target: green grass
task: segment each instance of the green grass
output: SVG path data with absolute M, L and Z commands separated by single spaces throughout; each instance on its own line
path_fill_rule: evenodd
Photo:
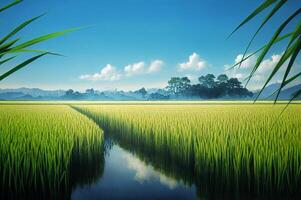
M 76 182 L 89 182 L 89 176 L 95 175 L 95 173 L 101 173 L 101 161 L 103 154 L 103 134 L 101 129 L 91 120 L 72 109 L 68 106 L 60 105 L 0 105 L 0 177 L 1 193 L 14 193 L 18 195 L 22 194 L 40 192 L 54 197 L 63 193 L 70 195 L 69 192 Z M 95 161 L 98 165 L 94 166 Z
M 292 194 L 298 192 L 301 178 L 301 105 L 290 105 L 275 125 L 274 123 L 285 105 L 258 104 L 260 105 L 243 104 L 217 105 L 219 104 L 203 105 L 176 104 L 172 105 L 116 105 L 73 105 L 76 109 L 92 118 L 121 141 L 126 141 L 129 146 L 139 147 L 158 156 L 162 155 L 173 164 L 193 170 L 199 185 L 204 181 L 211 186 L 219 186 L 221 190 L 250 192 L 259 194 L 264 193 L 279 193 Z

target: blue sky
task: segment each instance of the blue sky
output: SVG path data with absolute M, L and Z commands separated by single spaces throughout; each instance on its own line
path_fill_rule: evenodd
M 84 90 L 92 87 L 99 90 L 114 89 L 136 89 L 144 86 L 148 88 L 157 87 L 163 87 L 171 76 L 188 76 L 194 81 L 202 74 L 212 73 L 216 75 L 224 72 L 225 66 L 233 64 L 238 55 L 242 53 L 254 30 L 259 25 L 261 16 L 227 40 L 227 36 L 249 12 L 250 13 L 262 0 L 230 0 L 226 1 L 214 0 L 75 0 L 53 0 L 49 1 L 29 0 L 25 1 L 1 14 L 0 22 L 2 27 L 0 31 L 1 36 L 23 21 L 43 13 L 48 13 L 19 34 L 24 40 L 51 32 L 76 27 L 88 27 L 61 37 L 47 41 L 34 48 L 49 50 L 63 54 L 66 57 L 51 56 L 45 57 L 9 77 L 0 83 L 0 88 L 35 87 L 47 89 L 69 89 Z M 274 30 L 285 18 L 286 14 L 296 9 L 296 5 L 301 5 L 297 0 L 292 0 L 275 18 L 258 36 L 251 49 L 256 49 L 268 40 Z M 282 52 L 280 43 L 279 48 L 274 48 L 267 58 L 266 64 L 271 67 Z M 242 79 L 253 61 L 245 64 L 245 71 L 241 72 L 236 71 L 228 72 L 229 76 L 235 76 Z M 251 83 L 250 87 L 255 88 L 262 84 L 261 78 L 268 73 L 263 70 L 261 77 Z M 0 72 L 4 72 L 12 65 L 5 65 Z M 6 0 L 0 3 L 2 4 L 10 2 Z M 16 62 L 21 60 L 22 56 Z

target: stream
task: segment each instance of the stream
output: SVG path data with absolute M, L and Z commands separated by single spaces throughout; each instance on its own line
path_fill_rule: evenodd
M 105 144 L 106 144 L 105 153 L 104 170 L 102 176 L 97 179 L 92 184 L 78 185 L 72 190 L 71 198 L 75 200 L 87 199 L 91 200 L 96 199 L 196 199 L 196 188 L 193 184 L 191 185 L 185 184 L 182 180 L 178 180 L 165 174 L 161 171 L 155 169 L 155 167 L 151 164 L 144 161 L 132 152 L 129 151 L 123 148 L 117 143 L 106 139 Z

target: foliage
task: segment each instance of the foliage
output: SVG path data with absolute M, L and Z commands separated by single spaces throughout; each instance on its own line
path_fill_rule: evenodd
M 0 39 L 0 65 L 8 62 L 13 60 L 17 57 L 16 54 L 33 53 L 37 53 L 38 55 L 32 57 L 11 68 L 10 70 L 0 75 L 0 81 L 1 81 L 12 74 L 28 65 L 38 59 L 48 54 L 59 55 L 59 54 L 52 53 L 48 51 L 37 50 L 33 49 L 29 49 L 29 47 L 47 40 L 53 38 L 63 35 L 76 29 L 71 29 L 52 33 L 41 36 L 18 44 L 21 38 L 13 39 L 14 36 L 30 24 L 40 18 L 42 15 L 35 17 L 24 22 Z M 1 8 L 0 9 L 0 13 L 13 6 L 19 4 L 23 0 L 16 0 L 11 3 Z M 8 56 L 13 55 L 15 56 Z
M 205 76 L 200 76 L 198 80 L 199 80 L 199 84 L 190 85 L 190 80 L 186 77 L 181 78 L 177 77 L 172 77 L 168 82 L 167 90 L 173 95 L 178 96 L 187 97 L 185 98 L 195 97 L 207 99 L 216 98 L 227 97 L 225 96 L 234 97 L 251 97 L 253 94 L 245 88 L 242 87 L 241 82 L 239 82 L 237 78 L 232 78 L 228 79 L 227 75 L 223 74 L 219 75 L 216 82 L 214 74 L 208 74 Z
M 63 193 L 69 193 L 72 188 L 77 184 L 90 181 L 94 174 L 98 174 L 102 172 L 103 134 L 97 125 L 87 118 L 68 107 L 64 105 L 0 105 L 0 166 L 0 197 L 4 194 L 21 196 L 15 198 L 26 198 L 22 195 L 38 195 L 41 191 L 43 198 L 57 198 Z
M 205 187 L 209 182 L 222 190 L 226 190 L 231 192 L 238 191 L 260 194 L 265 193 L 271 194 L 276 193 L 282 193 L 290 195 L 298 192 L 301 181 L 301 129 L 298 125 L 301 117 L 301 105 L 292 105 L 282 116 L 283 120 L 276 124 L 273 123 L 278 116 L 278 111 L 283 109 L 284 105 L 275 106 L 266 104 L 262 105 L 232 104 L 223 105 L 219 104 L 208 105 L 191 105 L 187 104 L 159 105 L 81 105 L 74 106 L 79 110 L 93 119 L 105 129 L 109 130 L 111 134 L 123 142 L 141 149 L 151 152 L 155 155 L 165 155 L 166 162 L 179 166 L 184 166 L 193 171 L 199 187 Z
M 275 103 L 277 102 L 280 93 L 284 87 L 295 80 L 301 76 L 300 69 L 296 74 L 289 76 L 301 48 L 301 21 L 300 19 L 301 9 L 300 5 L 296 7 L 295 11 L 292 13 L 284 13 L 288 16 L 283 23 L 277 28 L 268 43 L 253 53 L 249 56 L 246 56 L 249 49 L 252 43 L 257 35 L 261 30 L 273 17 L 284 5 L 289 4 L 290 1 L 284 0 L 265 0 L 261 5 L 257 7 L 254 11 L 239 24 L 231 34 L 231 35 L 255 17 L 261 13 L 269 8 L 271 8 L 270 12 L 266 16 L 259 27 L 254 34 L 249 43 L 246 49 L 240 62 L 239 62 L 232 67 L 239 65 L 240 66 L 243 61 L 252 56 L 256 53 L 261 52 L 257 59 L 256 63 L 253 68 L 250 75 L 247 80 L 247 84 L 258 69 L 263 60 L 273 46 L 280 41 L 289 38 L 284 49 L 284 53 L 282 55 L 280 59 L 271 72 L 261 90 L 258 94 L 255 100 L 256 101 L 267 85 L 281 68 L 285 68 L 285 72 L 281 81 L 281 86 L 272 94 L 276 94 Z M 295 24 L 295 28 L 292 32 L 288 32 L 289 28 L 288 27 L 295 19 L 298 22 Z M 301 87 L 292 97 L 289 103 L 301 95 Z M 288 64 L 286 65 L 286 61 Z

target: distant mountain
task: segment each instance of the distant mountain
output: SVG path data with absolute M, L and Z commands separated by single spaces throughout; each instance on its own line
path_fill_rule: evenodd
M 84 92 L 79 92 L 71 90 L 66 91 L 62 90 L 44 90 L 37 88 L 19 88 L 17 89 L 0 89 L 0 100 L 93 100 L 121 101 L 132 100 L 167 100 L 178 99 L 167 94 L 165 90 L 161 89 L 154 88 L 145 90 L 144 88 L 134 91 L 120 91 L 116 90 L 106 91 L 100 91 L 89 89 Z M 264 89 L 259 99 L 266 100 L 268 96 L 268 100 L 273 100 L 276 96 L 269 97 L 272 93 L 280 87 L 280 84 L 276 83 L 268 86 Z M 287 88 L 282 91 L 279 96 L 279 100 L 287 100 L 291 98 L 293 94 L 301 88 L 301 83 L 292 87 Z M 200 98 L 195 98 L 187 96 L 184 100 L 200 100 Z M 255 98 L 259 91 L 255 91 L 253 97 L 249 98 L 244 98 L 244 100 L 249 99 Z M 220 98 L 220 100 L 226 99 L 228 98 Z M 242 99 L 241 97 L 236 100 Z M 296 99 L 301 99 L 300 97 Z
M 261 94 L 259 99 L 266 99 L 271 100 L 275 99 L 276 95 L 276 94 L 270 97 L 270 95 L 278 89 L 281 85 L 280 83 L 275 83 L 266 87 Z M 287 100 L 291 99 L 292 95 L 296 92 L 301 89 L 301 84 L 299 84 L 285 89 L 281 92 L 278 98 L 280 100 Z M 259 91 L 255 91 L 254 93 L 254 97 L 256 97 L 258 95 Z M 301 99 L 301 97 L 296 98 L 299 99 Z
M 53 97 L 51 98 L 59 97 L 65 94 L 65 91 L 63 90 L 44 90 L 37 88 L 18 88 L 16 89 L 0 89 L 0 94 L 7 93 L 23 93 L 23 95 L 29 95 L 33 97 L 37 97 L 41 96 L 46 97 Z

